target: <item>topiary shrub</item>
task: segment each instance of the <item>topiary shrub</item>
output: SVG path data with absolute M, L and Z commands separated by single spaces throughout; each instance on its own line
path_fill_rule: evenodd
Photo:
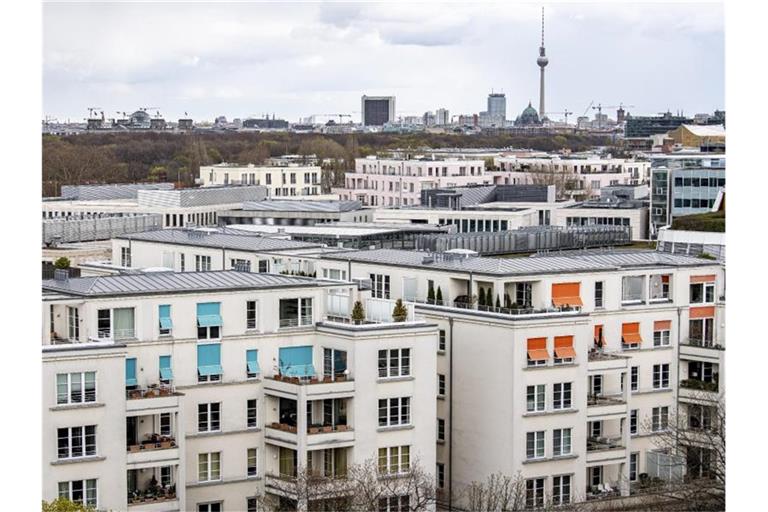
M 55 260 L 54 264 L 53 264 L 56 269 L 69 269 L 71 264 L 69 258 L 62 256 Z
M 395 304 L 392 315 L 394 322 L 403 322 L 407 319 L 408 313 L 407 308 L 405 307 L 401 298 L 398 298 Z
M 361 324 L 365 319 L 365 312 L 361 301 L 356 301 L 353 307 L 352 313 L 351 315 L 352 319 L 355 324 Z

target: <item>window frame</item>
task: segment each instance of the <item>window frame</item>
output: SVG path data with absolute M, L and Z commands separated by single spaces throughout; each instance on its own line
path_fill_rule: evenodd
M 653 337 L 653 347 L 665 347 L 670 346 L 671 341 L 671 331 L 668 329 L 661 329 L 659 330 L 654 330 Z
M 247 399 L 246 406 L 246 428 L 251 429 L 258 428 L 258 399 Z
M 410 412 L 411 398 L 409 395 L 404 397 L 391 397 L 378 399 L 378 427 L 382 428 L 403 426 L 407 426 L 411 425 L 411 416 Z
M 96 425 L 83 425 L 85 426 L 61 427 L 57 428 L 57 460 L 71 460 L 97 456 L 96 439 Z M 76 447 L 79 447 L 79 454 L 74 453 Z M 62 448 L 67 452 L 62 456 Z M 61 444 L 64 439 L 65 445 Z M 89 428 L 91 432 L 88 432 Z
M 715 304 L 716 288 L 716 283 L 712 280 L 711 282 L 693 283 L 689 283 L 689 304 Z M 701 300 L 694 300 L 694 289 L 701 287 Z
M 221 402 L 209 402 L 205 403 L 198 403 L 197 422 L 198 433 L 221 432 Z M 206 410 L 202 410 L 203 406 Z M 205 428 L 201 427 L 205 424 Z
M 555 457 L 572 455 L 573 451 L 573 443 L 572 428 L 559 428 L 557 429 L 553 429 L 553 441 L 552 456 Z M 567 451 L 564 450 L 567 446 Z M 557 438 L 559 433 L 559 439 Z
M 246 458 L 246 473 L 247 477 L 254 477 L 258 476 L 258 448 L 253 447 L 247 449 Z
M 639 366 L 630 366 L 630 391 L 639 391 Z
M 594 292 L 595 309 L 604 309 L 604 303 L 605 281 L 596 281 L 595 284 L 595 294 Z
M 222 474 L 221 467 L 221 451 L 215 452 L 206 452 L 198 454 L 198 482 L 209 482 L 220 481 L 222 480 L 221 475 Z M 215 457 L 218 467 L 215 478 L 214 479 L 213 462 Z M 205 471 L 203 471 L 203 464 L 205 464 Z M 203 457 L 206 460 L 203 462 Z
M 73 502 L 96 508 L 98 507 L 98 479 L 83 479 L 81 480 L 75 480 L 58 482 L 58 497 L 67 499 Z M 73 484 L 80 482 L 80 492 L 83 498 L 79 499 L 75 499 L 75 485 Z M 67 487 L 66 491 L 62 494 L 62 485 L 66 485 Z M 93 491 L 92 499 L 89 495 L 89 491 Z
M 246 300 L 246 330 L 258 330 L 258 300 Z
M 652 429 L 651 427 L 652 432 L 662 432 L 668 429 L 669 413 L 669 406 L 659 406 L 652 409 Z
M 536 478 L 530 478 L 525 481 L 526 486 L 525 491 L 525 505 L 526 509 L 542 508 L 545 504 L 545 493 L 546 477 L 538 477 Z
M 546 431 L 543 430 L 537 431 L 526 432 L 526 460 L 538 460 L 546 458 L 546 449 L 545 445 L 546 441 Z
M 572 474 L 564 474 L 562 475 L 554 475 L 552 478 L 552 502 L 555 506 L 571 504 L 572 482 Z
M 403 348 L 385 349 L 378 350 L 378 379 L 384 379 L 407 377 L 411 377 L 411 351 L 410 347 L 401 347 Z
M 60 373 L 56 374 L 56 405 L 61 406 L 83 404 L 96 402 L 97 395 L 96 372 L 93 371 L 89 372 L 82 372 Z M 75 390 L 73 384 L 74 381 L 73 376 L 79 376 L 78 381 L 79 390 Z M 64 394 L 62 394 L 62 383 L 60 377 L 65 377 L 66 381 L 64 384 L 66 388 Z M 92 381 L 93 387 L 92 391 L 88 389 L 89 381 L 88 376 L 92 376 Z M 80 400 L 74 400 L 75 393 L 79 393 Z M 61 397 L 65 396 L 66 400 L 62 402 Z M 88 398 L 90 394 L 91 399 Z
M 438 397 L 446 397 L 446 374 L 437 373 L 437 393 Z
M 384 475 L 399 475 L 408 474 L 411 468 L 410 445 L 398 445 L 396 446 L 380 447 L 378 450 L 378 461 L 377 466 L 379 474 Z
M 570 410 L 573 406 L 572 393 L 573 387 L 571 382 L 553 383 L 553 410 Z M 558 394 L 560 395 L 560 399 L 558 401 Z
M 634 435 L 638 434 L 638 425 L 639 409 L 630 409 L 629 428 L 629 434 Z
M 653 364 L 653 389 L 659 390 L 664 389 L 670 389 L 670 364 L 668 363 Z
M 526 388 L 526 412 L 530 413 L 539 412 L 544 412 L 546 409 L 546 384 L 538 384 L 536 385 L 528 385 Z
M 211 267 L 212 259 L 210 255 L 205 255 L 195 254 L 195 272 L 206 272 L 211 271 Z

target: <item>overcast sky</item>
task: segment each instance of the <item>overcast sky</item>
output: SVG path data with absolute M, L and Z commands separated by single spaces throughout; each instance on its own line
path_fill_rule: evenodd
M 591 101 L 605 105 L 631 104 L 633 114 L 652 114 L 669 109 L 691 114 L 724 108 L 724 45 L 723 6 L 719 3 L 532 3 L 372 4 L 338 3 L 200 4 L 70 4 L 44 4 L 44 113 L 61 119 L 83 119 L 89 107 L 101 107 L 108 118 L 143 107 L 157 107 L 167 119 L 175 120 L 186 111 L 196 120 L 211 120 L 218 115 L 243 118 L 268 112 L 292 121 L 314 114 L 349 113 L 359 120 L 360 95 L 395 95 L 398 115 L 414 115 L 444 107 L 453 115 L 485 111 L 487 94 L 493 90 L 507 93 L 507 118 L 514 118 L 531 100 L 538 107 L 538 48 L 540 41 L 540 7 L 546 6 L 547 111 L 570 110 L 581 116 Z

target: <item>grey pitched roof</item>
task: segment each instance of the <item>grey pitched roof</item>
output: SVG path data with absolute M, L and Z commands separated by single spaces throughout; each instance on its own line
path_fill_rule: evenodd
M 229 270 L 227 271 L 197 272 L 155 272 L 74 278 L 65 281 L 57 280 L 43 280 L 42 287 L 44 292 L 55 292 L 72 295 L 90 296 L 141 295 L 157 293 L 190 293 L 208 291 L 282 288 L 327 286 L 339 283 L 316 280 L 312 278 L 265 273 L 254 273 Z
M 117 238 L 121 239 L 202 247 L 222 248 L 226 249 L 257 252 L 268 251 L 278 251 L 321 247 L 321 244 L 295 241 L 278 238 L 262 237 L 257 234 L 241 232 L 237 234 L 212 231 L 177 229 L 163 229 L 119 236 Z
M 372 250 L 330 254 L 323 257 L 325 259 L 379 264 L 383 265 L 425 268 L 448 271 L 466 272 L 501 276 L 583 272 L 616 270 L 624 268 L 693 266 L 712 265 L 713 261 L 681 255 L 665 254 L 652 251 L 625 251 L 613 253 L 585 253 L 558 255 L 540 255 L 529 257 L 504 259 L 486 257 L 450 258 L 443 255 L 424 252 L 389 249 Z M 424 260 L 431 256 L 435 261 Z
M 290 200 L 266 200 L 264 201 L 247 201 L 243 203 L 243 210 L 248 211 L 264 211 L 287 212 L 346 212 L 362 209 L 362 202 L 354 200 L 334 201 L 312 201 Z

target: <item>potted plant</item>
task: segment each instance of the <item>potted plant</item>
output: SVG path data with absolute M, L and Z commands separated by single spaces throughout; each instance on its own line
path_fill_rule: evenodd
M 351 316 L 352 320 L 354 324 L 359 325 L 365 320 L 365 313 L 362 302 L 358 300 L 354 304 Z
M 329 375 L 325 375 L 327 376 L 324 376 L 323 381 L 325 383 L 330 383 L 334 381 L 334 380 L 333 376 Z
M 335 375 L 335 381 L 338 382 L 342 382 L 347 380 L 347 376 L 346 373 L 340 373 Z
M 441 288 L 442 287 L 438 286 L 436 296 L 436 301 L 437 305 L 443 305 L 443 297 L 442 293 Z
M 431 283 L 430 283 L 427 294 L 427 303 L 430 304 L 434 304 L 435 302 L 435 291 Z
M 320 432 L 321 425 L 317 424 L 312 424 L 309 428 L 309 434 L 316 434 Z
M 324 433 L 328 433 L 333 432 L 333 426 L 329 425 L 324 425 L 322 428 L 322 429 Z
M 407 309 L 403 303 L 402 299 L 398 298 L 396 302 L 392 313 L 392 317 L 395 322 L 403 322 L 407 319 L 408 313 Z

